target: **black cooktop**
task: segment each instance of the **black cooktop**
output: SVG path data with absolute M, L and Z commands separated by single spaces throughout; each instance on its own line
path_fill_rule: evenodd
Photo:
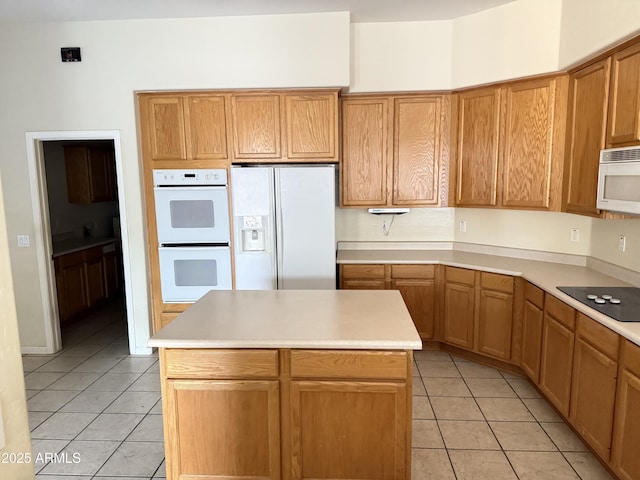
M 630 287 L 583 287 L 559 286 L 558 289 L 568 295 L 586 305 L 618 321 L 625 322 L 640 322 L 640 288 Z

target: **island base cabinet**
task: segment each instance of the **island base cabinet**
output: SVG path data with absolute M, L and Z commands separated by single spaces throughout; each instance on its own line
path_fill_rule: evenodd
M 406 385 L 401 383 L 341 381 L 292 381 L 291 386 L 291 426 L 292 480 L 313 479 L 408 479 L 407 458 L 410 442 L 406 426 L 408 417 L 407 392 Z
M 167 477 L 174 480 L 199 479 L 280 479 L 279 381 L 241 380 L 168 380 L 164 393 L 165 441 L 167 445 Z

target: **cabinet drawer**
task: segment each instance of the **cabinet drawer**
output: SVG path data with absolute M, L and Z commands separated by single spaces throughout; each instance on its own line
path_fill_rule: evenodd
M 357 351 L 291 350 L 291 378 L 371 378 L 406 379 L 408 371 L 408 357 L 406 352 L 377 352 Z
M 524 293 L 525 299 L 527 300 L 542 310 L 544 307 L 544 292 L 543 290 L 528 282 L 525 282 Z
M 226 349 L 222 350 L 184 349 L 164 349 L 161 353 L 165 370 L 164 375 L 168 378 L 272 378 L 278 377 L 278 350 L 232 350 Z
M 592 345 L 598 350 L 608 356 L 612 359 L 617 361 L 619 352 L 619 335 L 601 324 L 583 314 L 578 311 L 577 322 L 577 332 L 580 337 L 584 339 Z
M 384 279 L 385 275 L 385 266 L 381 264 L 379 265 L 351 265 L 342 265 L 342 278 L 347 279 L 352 279 L 356 278 L 361 279 Z
M 435 275 L 435 265 L 391 265 L 391 278 L 396 279 L 433 279 Z
M 631 372 L 636 376 L 640 377 L 640 347 L 633 343 L 625 339 L 624 343 L 622 357 L 622 363 L 625 369 Z
M 475 283 L 475 271 L 471 270 L 454 267 L 446 267 L 445 272 L 445 279 L 447 282 L 460 283 L 469 285 L 473 286 Z
M 559 322 L 571 330 L 575 332 L 575 322 L 576 312 L 573 308 L 551 295 L 547 294 L 545 297 L 545 312 L 550 315 Z
M 103 254 L 102 250 L 102 246 L 96 246 L 98 247 L 94 247 L 84 250 L 83 252 L 85 261 L 87 261 L 96 260 L 102 258 Z
M 79 251 L 73 253 L 62 255 L 57 258 L 58 264 L 60 268 L 64 268 L 70 266 L 80 264 L 84 262 L 84 256 L 83 251 Z
M 510 276 L 504 275 L 485 272 L 481 272 L 481 287 L 487 289 L 499 291 L 507 293 L 513 293 L 514 289 L 514 278 Z

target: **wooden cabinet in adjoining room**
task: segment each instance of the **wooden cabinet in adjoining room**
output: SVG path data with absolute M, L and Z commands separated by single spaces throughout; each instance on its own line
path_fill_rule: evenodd
M 86 288 L 87 303 L 89 307 L 95 306 L 105 298 L 104 271 L 102 247 L 99 246 L 84 250 L 85 273 L 87 281 L 86 283 L 87 289 Z
M 545 295 L 544 318 L 541 352 L 541 359 L 539 387 L 548 399 L 564 416 L 568 418 L 571 394 L 571 384 L 574 354 L 576 311 L 571 307 L 551 295 Z
M 638 445 L 640 445 L 640 395 L 640 347 L 627 340 L 623 340 L 619 365 L 611 456 L 611 465 L 615 473 L 623 480 L 634 480 L 640 478 L 640 455 L 638 455 Z
M 521 368 L 534 383 L 539 383 L 541 352 L 541 348 L 544 317 L 544 291 L 527 281 L 524 287 L 524 305 L 522 319 L 522 338 L 521 361 Z
M 342 206 L 446 206 L 448 166 L 448 150 L 450 107 L 450 95 L 406 95 L 378 96 L 354 95 L 342 98 L 342 140 L 343 144 L 341 202 Z
M 144 158 L 152 164 L 154 168 L 184 168 L 209 166 L 209 168 L 222 167 L 229 163 L 226 120 L 227 99 L 221 94 L 206 94 L 139 94 L 140 119 L 143 153 Z
M 570 213 L 598 216 L 600 212 L 596 207 L 597 185 L 600 150 L 604 148 L 605 144 L 611 61 L 609 57 L 570 74 L 566 149 L 565 154 L 564 205 L 563 210 Z
M 500 88 L 491 87 L 466 91 L 459 94 L 459 101 L 457 135 L 457 156 L 455 202 L 456 206 L 496 206 L 498 199 L 498 163 L 501 92 Z
M 435 280 L 435 265 L 403 264 L 386 265 L 382 264 L 340 264 L 339 289 L 379 290 L 398 290 L 401 294 L 418 332 L 423 340 L 434 338 L 436 297 Z
M 64 146 L 64 152 L 68 200 L 71 204 L 87 204 L 99 202 L 115 201 L 117 199 L 115 171 L 115 162 L 112 150 L 103 147 L 89 146 Z
M 607 148 L 640 144 L 640 44 L 636 44 L 614 53 L 611 59 L 611 81 L 608 117 Z
M 619 335 L 579 312 L 577 322 L 569 420 L 577 431 L 605 462 L 609 460 L 611 444 L 618 369 Z

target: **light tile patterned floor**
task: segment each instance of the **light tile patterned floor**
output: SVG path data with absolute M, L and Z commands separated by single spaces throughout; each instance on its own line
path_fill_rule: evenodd
M 165 478 L 164 451 L 157 356 L 129 356 L 128 352 L 125 320 L 121 303 L 109 305 L 63 332 L 63 350 L 55 355 L 25 355 L 23 359 L 34 454 L 55 453 L 68 462 L 41 462 L 36 465 L 37 478 L 44 480 L 145 480 Z M 438 351 L 422 351 L 415 354 L 413 413 L 413 480 L 589 479 L 594 480 L 611 478 L 582 443 L 525 379 Z

